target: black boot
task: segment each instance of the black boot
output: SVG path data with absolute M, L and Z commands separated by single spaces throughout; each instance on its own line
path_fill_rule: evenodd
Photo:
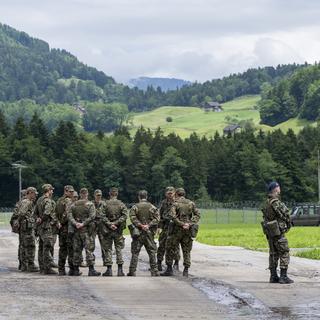
M 124 265 L 120 264 L 119 263 L 118 268 L 117 276 L 125 276 L 124 272 L 123 271 L 123 266 Z
M 174 270 L 179 271 L 179 260 L 175 260 L 173 267 Z
M 279 283 L 282 284 L 290 284 L 294 282 L 294 281 L 287 276 L 287 268 L 281 268 L 280 270 L 280 274 Z
M 173 270 L 172 265 L 167 265 L 167 267 L 166 271 L 160 274 L 162 276 L 173 276 Z
M 136 272 L 134 270 L 130 270 L 129 268 L 129 273 L 128 271 L 127 276 L 130 276 L 135 277 L 136 276 Z
M 83 273 L 79 271 L 79 266 L 74 266 L 73 269 L 74 267 L 73 276 L 79 276 Z
M 183 274 L 184 277 L 188 277 L 188 267 L 184 267 Z
M 107 270 L 101 275 L 106 276 L 112 276 L 112 266 L 108 265 L 107 268 Z
M 279 277 L 277 273 L 277 269 L 275 268 L 270 268 L 270 278 L 269 282 L 272 283 L 279 283 Z
M 75 269 L 73 265 L 69 265 L 69 270 L 68 275 L 70 276 L 74 276 L 75 275 L 74 272 L 75 274 Z
M 57 275 L 58 273 L 50 267 L 49 268 L 45 268 L 43 272 L 43 274 L 48 275 Z
M 33 263 L 29 263 L 27 267 L 27 271 L 30 272 L 39 272 L 39 268 Z
M 98 272 L 95 270 L 93 265 L 89 266 L 89 269 L 88 276 L 100 276 L 101 274 L 101 272 Z
M 66 271 L 64 267 L 62 269 L 60 266 L 58 272 L 59 270 L 59 276 L 65 276 L 66 275 Z
M 158 271 L 163 271 L 162 266 L 162 261 L 159 260 L 157 261 Z

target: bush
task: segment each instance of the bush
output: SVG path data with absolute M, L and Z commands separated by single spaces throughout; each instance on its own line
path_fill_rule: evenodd
M 173 121 L 172 117 L 168 116 L 166 119 L 167 122 L 172 122 Z

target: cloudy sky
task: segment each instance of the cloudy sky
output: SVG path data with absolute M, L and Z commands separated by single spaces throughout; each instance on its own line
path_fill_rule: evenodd
M 33 36 L 47 41 L 51 47 L 64 48 L 78 57 L 82 62 L 95 67 L 114 77 L 118 81 L 124 82 L 131 78 L 142 76 L 174 77 L 194 81 L 203 81 L 246 70 L 251 67 L 292 63 L 314 62 L 320 60 L 320 1 L 314 0 L 27 0 L 0 0 L 0 22 L 26 32 Z

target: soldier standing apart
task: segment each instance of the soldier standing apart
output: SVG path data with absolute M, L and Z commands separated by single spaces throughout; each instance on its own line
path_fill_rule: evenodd
M 20 233 L 19 232 L 21 243 L 21 271 L 26 272 L 36 272 L 40 269 L 34 264 L 35 254 L 35 230 L 34 209 L 34 205 L 38 192 L 34 187 L 28 187 L 26 191 L 26 197 L 21 202 L 18 212 L 19 217 Z
M 19 265 L 18 266 L 18 270 L 21 270 L 21 253 L 20 255 L 21 249 L 21 243 L 20 234 L 19 229 L 20 231 L 19 218 L 19 208 L 23 199 L 25 199 L 26 193 L 26 189 L 22 189 L 24 190 L 21 190 L 21 200 L 16 203 L 14 208 L 13 213 L 10 220 L 10 224 L 12 229 L 12 232 L 17 233 L 19 236 L 18 256 Z
M 52 269 L 53 262 L 53 258 L 52 254 L 54 245 L 56 241 L 56 237 L 57 231 L 60 227 L 60 224 L 57 219 L 55 211 L 55 203 L 52 197 L 54 190 L 53 186 L 50 184 L 45 184 L 42 186 L 43 194 L 38 200 L 36 205 L 35 214 L 37 218 L 36 222 L 38 226 L 39 241 L 38 256 L 40 271 L 46 274 L 57 274 L 57 272 Z
M 157 247 L 154 238 L 158 223 L 159 223 L 160 219 L 159 213 L 156 207 L 147 201 L 148 192 L 144 190 L 138 192 L 139 203 L 136 204 L 131 208 L 129 213 L 132 224 L 133 225 L 129 226 L 132 237 L 131 250 L 132 255 L 130 263 L 128 276 L 135 276 L 140 251 L 143 245 L 144 246 L 149 256 L 150 268 L 151 272 L 151 276 L 160 276 L 157 269 L 156 256 Z
M 94 249 L 92 244 L 92 240 L 89 234 L 88 229 L 89 225 L 94 221 L 95 217 L 95 208 L 93 203 L 88 200 L 88 191 L 85 187 L 80 190 L 80 200 L 77 200 L 71 207 L 68 213 L 68 217 L 71 224 L 75 228 L 73 239 L 73 259 L 74 271 L 73 275 L 78 276 L 80 275 L 79 267 L 81 262 L 81 257 L 83 248 L 85 248 L 87 265 L 89 266 L 88 276 L 100 276 L 101 273 L 96 271 L 94 268 L 95 259 L 94 252 L 93 254 Z
M 98 237 L 101 249 L 101 253 L 104 267 L 105 266 L 107 266 L 105 254 L 105 250 L 104 250 L 102 242 L 103 242 L 102 237 L 102 217 L 101 213 L 104 203 L 104 201 L 102 201 L 102 190 L 98 189 L 94 191 L 94 200 L 93 202 L 95 206 L 96 211 L 96 215 L 95 220 L 91 226 L 92 230 L 92 232 L 93 244 L 95 248 L 95 243 L 96 235 L 98 235 Z
M 64 188 L 64 195 L 57 200 L 56 209 L 56 213 L 59 223 L 60 221 L 61 227 L 59 230 L 59 257 L 58 261 L 59 271 L 59 275 L 66 275 L 65 267 L 67 256 L 68 258 L 68 263 L 72 268 L 72 257 L 68 253 L 68 221 L 67 212 L 72 203 L 72 199 L 74 191 L 73 186 L 67 184 Z
M 268 197 L 262 210 L 264 219 L 263 226 L 269 245 L 269 255 L 270 283 L 274 283 L 289 284 L 295 282 L 287 276 L 287 271 L 290 259 L 288 241 L 285 236 L 285 233 L 290 230 L 291 225 L 289 211 L 283 202 L 280 201 L 280 195 L 281 191 L 280 186 L 277 182 L 271 182 L 268 187 Z M 280 261 L 280 279 L 277 273 L 277 268 L 279 259 Z
M 162 230 L 159 236 L 159 246 L 157 252 L 157 258 L 158 270 L 162 272 L 162 262 L 164 258 L 166 248 L 166 244 L 168 236 L 170 222 L 171 220 L 170 211 L 175 200 L 175 191 L 174 187 L 166 187 L 165 197 L 167 197 L 161 202 L 159 210 L 160 214 L 160 222 L 158 227 Z M 176 249 L 175 261 L 174 265 L 177 270 L 179 269 L 180 251 L 179 244 Z
M 165 272 L 160 275 L 165 276 L 172 276 L 173 274 L 172 264 L 176 253 L 176 248 L 180 243 L 183 254 L 183 263 L 184 265 L 183 276 L 188 276 L 188 270 L 191 265 L 191 253 L 193 240 L 196 236 L 196 232 L 200 218 L 200 213 L 193 202 L 185 197 L 185 190 L 179 187 L 176 191 L 176 200 L 172 207 L 170 213 L 172 220 L 174 223 L 172 232 L 170 229 L 167 242 L 166 255 L 166 262 L 167 268 Z
M 112 276 L 112 248 L 113 242 L 115 247 L 116 255 L 116 260 L 118 268 L 117 276 L 124 276 L 123 267 L 123 262 L 122 251 L 124 247 L 125 243 L 125 239 L 123 235 L 123 231 L 126 226 L 127 213 L 127 209 L 123 202 L 117 199 L 118 195 L 118 188 L 112 187 L 109 192 L 110 199 L 105 202 L 101 212 L 102 214 L 102 233 L 103 231 L 102 242 L 103 247 L 106 257 L 106 261 L 107 269 L 103 276 Z

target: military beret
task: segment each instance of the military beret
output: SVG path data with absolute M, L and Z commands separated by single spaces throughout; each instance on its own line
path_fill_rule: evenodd
M 33 193 L 38 194 L 37 189 L 33 187 L 28 187 L 26 190 L 26 194 L 28 194 L 32 192 L 35 192 Z
M 165 191 L 168 192 L 175 192 L 175 188 L 171 186 L 168 186 Z
M 185 195 L 185 191 L 184 188 L 177 188 L 176 191 L 177 195 Z
M 100 189 L 96 189 L 94 192 L 94 195 L 102 195 L 102 191 Z
M 280 186 L 277 182 L 273 181 L 274 182 L 270 182 L 268 186 L 268 192 L 271 192 L 276 188 Z
M 65 187 L 64 185 L 64 190 L 67 191 L 73 192 L 74 191 L 74 187 L 71 185 L 66 185 Z
M 80 190 L 80 194 L 88 193 L 88 189 L 86 188 L 81 188 Z
M 109 190 L 110 193 L 113 193 L 111 192 L 117 193 L 118 192 L 118 188 L 115 187 L 111 187 Z
M 42 187 L 43 192 L 46 192 L 50 190 L 54 190 L 54 187 L 50 184 L 43 184 Z

